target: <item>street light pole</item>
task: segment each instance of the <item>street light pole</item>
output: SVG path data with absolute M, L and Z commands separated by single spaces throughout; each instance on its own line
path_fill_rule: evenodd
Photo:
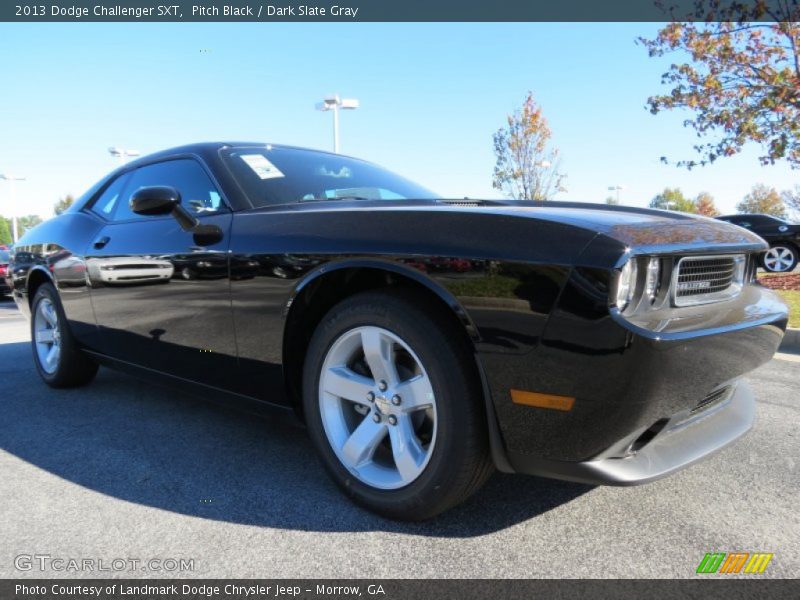
M 610 191 L 616 191 L 616 197 L 617 203 L 619 206 L 620 200 L 620 191 L 625 189 L 625 185 L 616 185 L 612 186 L 609 186 L 608 189 Z
M 26 177 L 16 177 L 6 173 L 0 174 L 0 179 L 4 180 L 9 182 L 9 196 L 11 200 L 12 208 L 12 234 L 14 245 L 18 240 L 18 223 L 16 214 L 15 199 L 15 181 L 25 181 Z
M 334 138 L 334 152 L 338 154 L 340 151 L 340 141 L 339 118 L 339 105 L 337 102 L 333 107 Z
M 135 157 L 139 156 L 140 152 L 136 150 L 120 148 L 118 147 L 109 147 L 108 152 L 114 157 L 119 159 L 119 163 L 121 167 L 126 161 L 125 158 Z
M 322 102 L 315 104 L 316 109 L 322 111 L 333 111 L 334 152 L 338 154 L 340 149 L 339 109 L 350 110 L 355 110 L 361 105 L 357 99 L 343 99 L 336 95 L 327 96 Z

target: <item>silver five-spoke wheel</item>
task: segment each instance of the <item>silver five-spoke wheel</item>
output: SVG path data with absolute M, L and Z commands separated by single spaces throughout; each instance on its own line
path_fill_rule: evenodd
M 429 377 L 416 354 L 403 340 L 388 330 L 374 326 L 364 326 L 347 331 L 333 342 L 324 360 L 319 386 L 319 405 L 323 426 L 331 446 L 339 460 L 354 476 L 367 485 L 380 489 L 396 489 L 412 483 L 424 470 L 434 449 L 437 431 L 436 401 Z
M 783 246 L 775 246 L 768 249 L 764 255 L 764 265 L 769 271 L 776 272 L 783 272 L 792 269 L 795 263 L 795 259 L 794 254 L 791 249 Z
M 48 298 L 42 298 L 39 302 L 34 317 L 34 343 L 41 368 L 48 374 L 54 374 L 58 367 L 61 348 L 61 339 L 58 324 L 58 315 L 54 305 Z

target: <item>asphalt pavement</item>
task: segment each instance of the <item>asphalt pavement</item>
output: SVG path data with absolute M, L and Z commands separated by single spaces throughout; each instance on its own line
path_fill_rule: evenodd
M 75 390 L 51 390 L 40 381 L 32 364 L 28 326 L 9 301 L 0 301 L 0 577 L 38 577 L 157 576 L 294 578 L 307 577 L 411 578 L 416 577 L 692 577 L 706 552 L 769 552 L 775 555 L 762 577 L 796 577 L 800 570 L 800 442 L 800 356 L 781 355 L 749 376 L 758 400 L 758 422 L 748 436 L 705 461 L 664 480 L 633 488 L 594 487 L 525 476 L 496 475 L 473 499 L 429 523 L 407 524 L 384 520 L 350 504 L 325 475 L 303 430 L 288 418 L 258 418 L 102 368 L 92 386 Z

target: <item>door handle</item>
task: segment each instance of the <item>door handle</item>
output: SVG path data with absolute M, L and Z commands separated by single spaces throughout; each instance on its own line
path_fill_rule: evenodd
M 107 236 L 103 236 L 95 241 L 93 245 L 95 249 L 101 249 L 106 246 L 109 241 L 110 241 L 110 237 Z

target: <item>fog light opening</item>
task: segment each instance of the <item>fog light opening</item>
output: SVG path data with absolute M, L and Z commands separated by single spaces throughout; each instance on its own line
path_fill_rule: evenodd
M 631 455 L 635 454 L 654 439 L 663 429 L 670 420 L 666 418 L 662 418 L 657 421 L 630 444 L 626 452 L 627 455 Z

